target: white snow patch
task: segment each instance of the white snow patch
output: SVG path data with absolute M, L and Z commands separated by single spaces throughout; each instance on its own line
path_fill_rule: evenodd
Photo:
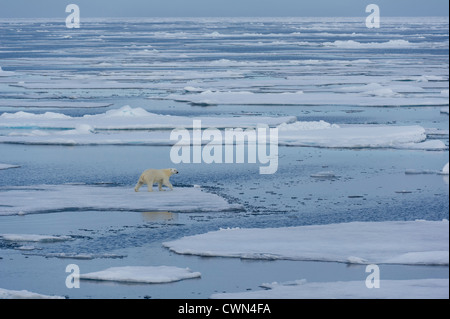
M 200 272 L 193 272 L 188 268 L 183 268 L 168 266 L 126 266 L 124 267 L 113 267 L 98 272 L 94 272 L 80 275 L 80 279 L 93 280 L 110 281 L 134 283 L 166 283 L 188 279 L 201 277 Z
M 359 263 L 392 264 L 416 264 L 449 265 L 449 226 L 448 221 L 400 221 L 398 222 L 357 222 L 338 224 L 278 228 L 253 229 L 223 229 L 204 234 L 186 237 L 162 244 L 176 253 L 206 256 L 235 257 L 257 259 L 278 259 L 328 261 L 348 263 L 355 262 Z
M 368 289 L 365 284 L 365 280 L 357 281 L 323 282 L 307 282 L 304 280 L 299 280 L 292 282 L 263 284 L 262 287 L 269 290 L 252 291 L 233 293 L 225 293 L 213 294 L 210 298 L 217 299 L 318 299 L 449 299 L 449 279 L 424 279 L 402 280 L 380 280 L 380 289 Z

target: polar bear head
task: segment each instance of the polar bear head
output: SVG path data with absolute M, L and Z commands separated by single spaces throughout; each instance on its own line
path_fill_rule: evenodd
M 171 175 L 178 174 L 179 173 L 178 170 L 177 170 L 173 168 L 171 168 L 170 171 Z

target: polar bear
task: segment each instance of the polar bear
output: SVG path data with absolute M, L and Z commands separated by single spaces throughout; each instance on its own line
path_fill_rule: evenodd
M 153 191 L 153 184 L 158 183 L 159 191 L 165 191 L 161 188 L 163 184 L 173 190 L 173 186 L 169 181 L 170 176 L 178 173 L 177 169 L 172 168 L 169 169 L 149 169 L 143 172 L 139 179 L 139 180 L 135 188 L 135 190 L 137 193 L 143 184 L 147 184 L 149 193 Z

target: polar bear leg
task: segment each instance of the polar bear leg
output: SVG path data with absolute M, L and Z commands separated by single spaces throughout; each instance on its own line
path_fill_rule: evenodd
M 173 185 L 169 182 L 168 178 L 167 180 L 165 180 L 164 179 L 163 184 L 169 188 L 171 189 L 169 190 L 173 190 Z
M 158 182 L 158 187 L 159 191 L 164 191 L 166 190 L 162 189 L 163 182 L 161 181 Z
M 140 179 L 135 188 L 135 192 L 139 192 L 139 190 L 142 186 L 144 184 Z
M 153 187 L 154 181 L 152 180 L 148 180 L 147 179 L 146 184 L 147 182 L 148 192 L 153 192 Z

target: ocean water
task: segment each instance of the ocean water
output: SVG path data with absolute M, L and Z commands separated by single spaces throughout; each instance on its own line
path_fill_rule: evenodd
M 181 173 L 170 178 L 176 189 L 196 185 L 242 208 L 225 211 L 147 212 L 131 209 L 106 210 L 73 207 L 69 203 L 56 212 L 41 206 L 38 214 L 0 215 L 0 234 L 72 235 L 73 241 L 31 244 L 34 248 L 24 251 L 20 244 L 0 239 L 0 288 L 79 298 L 207 298 L 214 293 L 257 289 L 262 283 L 305 279 L 313 281 L 365 280 L 365 267 L 333 263 L 226 259 L 177 255 L 162 247 L 163 242 L 228 227 L 253 228 L 283 227 L 361 221 L 367 222 L 423 219 L 436 221 L 449 218 L 448 176 L 438 174 L 448 161 L 448 18 L 385 18 L 380 29 L 367 29 L 362 18 L 106 19 L 82 20 L 81 29 L 66 29 L 63 20 L 0 20 L 0 109 L 0 162 L 21 167 L 0 171 L 0 207 L 9 190 L 24 186 L 32 190 L 42 185 L 68 185 L 133 188 L 141 172 L 150 167 L 176 167 Z M 172 164 L 169 145 L 162 146 L 150 139 L 148 143 L 105 143 L 116 134 L 155 133 L 156 129 L 115 128 L 90 132 L 102 141 L 97 145 L 75 141 L 82 135 L 60 135 L 74 128 L 57 126 L 55 117 L 33 118 L 31 114 L 56 113 L 74 118 L 107 113 L 129 104 L 136 114 L 124 115 L 122 123 L 133 123 L 139 107 L 147 112 L 193 119 L 200 117 L 225 118 L 233 128 L 233 117 L 292 117 L 304 122 L 323 121 L 341 126 L 419 126 L 425 129 L 425 142 L 440 142 L 441 147 L 431 151 L 417 143 L 412 147 L 397 147 L 388 143 L 382 147 L 354 147 L 280 146 L 277 172 L 272 175 L 259 175 L 259 164 Z M 202 272 L 202 278 L 161 285 L 125 284 L 81 281 L 81 289 L 67 289 L 65 267 L 71 263 L 78 264 L 82 272 L 98 271 L 113 266 L 138 265 L 174 265 Z M 430 266 L 382 265 L 382 276 L 392 279 L 448 278 L 448 266 Z M 92 254 L 94 258 L 87 260 L 61 258 L 61 254 Z M 289 95 L 300 91 L 307 101 L 292 101 Z M 7 120 L 6 113 L 24 119 L 23 125 Z M 412 170 L 421 174 L 405 174 Z

